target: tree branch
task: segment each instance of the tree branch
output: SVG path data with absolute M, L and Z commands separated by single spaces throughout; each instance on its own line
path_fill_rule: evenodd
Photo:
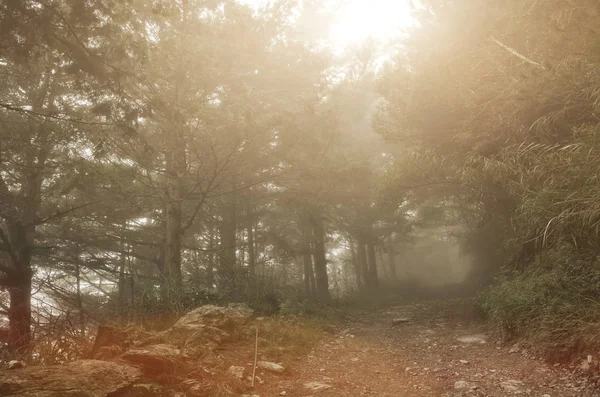
M 516 50 L 504 44 L 492 36 L 490 40 L 498 45 L 513 55 L 517 57 L 523 61 L 530 64 L 543 69 L 546 69 L 543 65 L 530 59 L 516 51 Z

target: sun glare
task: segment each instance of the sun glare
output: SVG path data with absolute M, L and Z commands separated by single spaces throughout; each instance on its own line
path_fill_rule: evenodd
M 414 25 L 415 21 L 412 16 L 410 0 L 347 0 L 336 14 L 335 20 L 330 32 L 330 39 L 336 47 L 345 47 L 363 42 L 367 39 L 373 39 L 377 41 L 385 41 L 398 35 L 401 31 Z
M 414 26 L 416 22 L 412 14 L 413 7 L 420 5 L 420 0 L 342 0 L 340 1 L 324 1 L 325 7 L 333 12 L 333 19 L 329 34 L 328 40 L 333 47 L 339 50 L 361 43 L 368 39 L 383 42 L 393 38 L 400 34 L 402 30 Z M 270 1 L 268 0 L 237 0 L 254 7 L 259 7 Z

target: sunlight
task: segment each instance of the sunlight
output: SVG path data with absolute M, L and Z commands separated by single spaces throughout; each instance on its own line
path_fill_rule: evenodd
M 336 14 L 336 18 L 330 31 L 330 39 L 336 47 L 343 48 L 363 42 L 368 39 L 372 39 L 376 41 L 386 41 L 398 35 L 402 29 L 406 29 L 415 25 L 415 21 L 412 15 L 412 4 L 410 0 L 347 0 Z
M 413 8 L 422 6 L 419 0 L 343 0 L 339 1 L 324 2 L 324 9 L 333 12 L 333 19 L 327 38 L 331 46 L 337 50 L 343 50 L 348 47 L 359 44 L 369 39 L 379 42 L 384 42 L 398 36 L 404 30 L 416 25 L 416 21 L 413 16 Z M 243 3 L 258 8 L 270 2 L 269 0 L 237 0 Z

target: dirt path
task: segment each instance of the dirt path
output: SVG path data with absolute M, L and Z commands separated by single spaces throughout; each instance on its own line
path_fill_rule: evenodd
M 287 375 L 279 378 L 269 376 L 267 381 L 254 392 L 262 397 L 283 395 L 293 397 L 317 396 L 322 397 L 361 396 L 407 396 L 492 396 L 527 395 L 545 397 L 599 396 L 599 394 L 585 389 L 584 384 L 574 381 L 568 370 L 548 366 L 522 352 L 510 352 L 510 347 L 502 346 L 485 334 L 481 324 L 473 320 L 468 306 L 459 302 L 428 303 L 399 306 L 381 312 L 365 313 L 324 341 L 309 356 L 294 364 Z M 404 322 L 392 327 L 392 319 L 406 318 Z M 305 387 L 308 382 L 314 382 L 315 391 Z

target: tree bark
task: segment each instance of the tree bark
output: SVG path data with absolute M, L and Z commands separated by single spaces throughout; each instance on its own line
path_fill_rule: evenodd
M 356 253 L 354 245 L 354 240 L 351 236 L 348 241 L 349 243 L 349 248 L 351 252 L 351 259 L 353 266 L 354 271 L 357 290 L 362 290 L 363 286 L 362 277 L 361 266 Z
M 369 278 L 369 287 L 372 289 L 376 288 L 378 284 L 378 277 L 376 255 L 375 248 L 375 244 L 372 227 L 371 225 L 367 230 L 367 236 L 366 240 L 367 244 L 368 268 Z
M 225 201 L 222 208 L 220 230 L 219 270 L 220 281 L 225 289 L 232 293 L 236 291 L 235 267 L 236 261 L 236 238 L 237 216 L 237 195 L 235 190 L 236 184 L 234 180 L 231 184 L 231 192 L 225 195 Z
M 248 261 L 248 272 L 250 294 L 255 294 L 256 284 L 256 257 L 254 239 L 254 216 L 251 205 L 247 204 L 246 208 L 247 226 L 246 225 L 247 233 L 247 239 Z
M 398 278 L 397 277 L 396 265 L 395 258 L 395 246 L 392 235 L 390 235 L 388 239 L 387 250 L 388 258 L 388 262 L 390 278 L 393 282 L 396 282 Z
M 315 274 L 317 298 L 323 302 L 328 302 L 331 298 L 329 290 L 329 284 L 327 270 L 327 263 L 325 249 L 325 237 L 326 237 L 324 221 L 321 215 L 319 214 L 311 216 L 311 222 L 313 230 L 314 242 Z
M 316 294 L 315 277 L 313 267 L 313 262 L 311 250 L 311 232 L 309 220 L 307 216 L 303 215 L 300 220 L 302 237 L 302 246 L 301 250 L 302 254 L 303 270 L 304 294 L 306 298 L 315 298 Z
M 359 270 L 361 273 L 362 285 L 363 289 L 367 289 L 371 287 L 370 279 L 370 275 L 368 266 L 365 236 L 363 232 L 359 230 L 357 241 L 357 259 Z
M 182 233 L 182 202 L 184 197 L 183 184 L 182 179 L 186 169 L 186 161 L 185 144 L 180 137 L 174 137 L 171 150 L 167 154 L 166 169 L 167 181 L 165 251 L 163 298 L 176 298 L 181 290 L 182 282 L 181 263 Z
M 210 224 L 209 246 L 210 252 L 208 253 L 208 257 L 206 269 L 206 282 L 208 289 L 214 289 L 214 279 L 215 257 L 215 251 L 214 253 L 215 245 L 215 230 L 214 225 Z

